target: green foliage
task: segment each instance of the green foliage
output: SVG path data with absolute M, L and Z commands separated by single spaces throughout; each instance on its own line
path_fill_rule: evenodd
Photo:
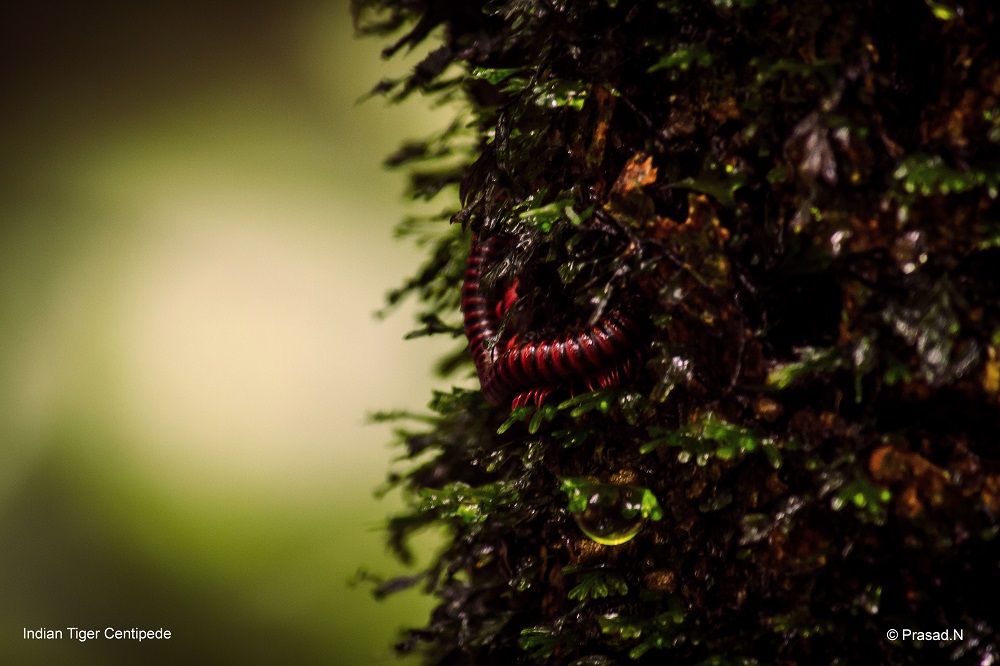
M 537 659 L 546 659 L 552 656 L 556 646 L 556 639 L 552 630 L 544 627 L 537 627 L 522 630 L 518 642 L 521 648 Z
M 683 642 L 687 639 L 680 629 L 685 619 L 681 599 L 672 596 L 666 604 L 669 609 L 650 618 L 639 616 L 623 616 L 615 612 L 607 613 L 598 619 L 602 633 L 630 647 L 627 654 L 630 659 L 637 660 L 652 649 L 663 649 Z
M 853 506 L 861 518 L 880 524 L 885 523 L 886 517 L 885 506 L 892 498 L 891 492 L 872 483 L 862 476 L 855 480 L 840 487 L 835 494 L 831 502 L 832 509 L 839 510 L 846 506 Z
M 423 488 L 418 491 L 419 498 L 415 505 L 415 512 L 422 514 L 431 513 L 435 520 L 442 521 L 457 519 L 464 523 L 475 523 L 484 522 L 492 511 L 511 505 L 518 497 L 516 489 L 502 483 L 493 483 L 474 488 L 462 482 L 455 482 L 438 489 L 432 488 Z
M 687 70 L 693 66 L 702 67 L 709 67 L 712 63 L 712 53 L 702 44 L 695 44 L 681 47 L 658 60 L 655 64 L 648 68 L 647 72 L 651 73 L 661 69 L 678 68 L 682 70 Z
M 620 386 L 588 392 L 554 384 L 543 398 L 514 409 L 489 406 L 475 389 L 435 394 L 429 415 L 385 414 L 409 422 L 397 432 L 404 452 L 387 486 L 403 490 L 409 509 L 389 522 L 390 544 L 405 560 L 408 536 L 425 527 L 446 526 L 449 542 L 419 579 L 441 602 L 425 628 L 410 630 L 398 648 L 422 651 L 427 664 L 556 664 L 991 663 L 1000 651 L 995 609 L 980 591 L 996 587 L 1000 545 L 1000 272 L 1000 15 L 990 2 L 819 0 L 498 1 L 354 0 L 358 25 L 374 35 L 404 31 L 386 54 L 430 39 L 437 45 L 409 75 L 376 87 L 392 100 L 421 92 L 437 104 L 463 98 L 463 115 L 441 134 L 408 144 L 388 161 L 412 169 L 414 199 L 460 195 L 442 214 L 405 221 L 398 231 L 426 248 L 428 261 L 388 302 L 412 296 L 420 303 L 416 335 L 457 335 L 469 233 L 507 239 L 481 275 L 485 291 L 517 279 L 517 296 L 501 323 L 522 336 L 552 339 L 591 324 L 612 308 L 625 308 L 646 327 L 630 341 L 641 361 Z M 961 641 L 924 643 L 886 640 L 887 629 L 940 627 L 965 629 Z M 472 370 L 466 353 L 448 358 L 441 370 Z
M 830 348 L 819 350 L 811 348 L 802 348 L 795 350 L 799 360 L 782 363 L 772 368 L 767 377 L 767 384 L 778 389 L 785 389 L 794 384 L 800 378 L 821 374 L 828 373 L 843 366 L 844 361 L 836 348 Z
M 560 439 L 577 435 L 586 432 L 582 427 L 581 417 L 591 412 L 606 414 L 613 409 L 632 425 L 636 424 L 638 417 L 637 410 L 642 397 L 636 393 L 614 389 L 600 389 L 581 394 L 562 401 L 557 405 L 545 404 L 538 408 L 530 405 L 516 408 L 511 411 L 510 415 L 498 429 L 496 434 L 502 434 L 517 424 L 527 421 L 527 429 L 530 434 L 536 434 L 543 424 L 554 421 L 563 422 L 567 417 L 570 421 L 570 430 L 553 431 L 553 435 Z
M 610 596 L 626 595 L 628 591 L 628 586 L 624 579 L 613 573 L 599 571 L 582 575 L 580 583 L 568 591 L 567 597 L 572 600 L 600 599 Z
M 685 463 L 693 459 L 700 465 L 706 465 L 709 455 L 713 455 L 722 460 L 730 460 L 753 451 L 762 446 L 763 442 L 748 429 L 725 422 L 710 412 L 698 418 L 696 422 L 678 429 L 668 430 L 654 426 L 649 428 L 649 433 L 655 437 L 644 445 L 641 450 L 645 454 L 665 444 L 681 448 L 677 459 Z

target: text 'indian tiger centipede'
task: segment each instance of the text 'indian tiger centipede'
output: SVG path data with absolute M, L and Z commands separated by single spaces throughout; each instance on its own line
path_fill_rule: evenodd
M 590 390 L 616 385 L 634 372 L 638 359 L 636 343 L 639 327 L 634 319 L 615 309 L 602 316 L 597 322 L 574 333 L 546 340 L 521 341 L 517 335 L 500 337 L 500 322 L 517 294 L 512 286 L 501 300 L 488 298 L 482 289 L 481 278 L 483 270 L 493 258 L 500 244 L 494 237 L 481 240 L 473 235 L 462 291 L 461 305 L 464 317 L 464 327 L 484 396 L 493 406 L 511 402 L 512 409 L 532 403 L 540 406 L 548 395 L 562 388 L 572 391 L 584 388 Z

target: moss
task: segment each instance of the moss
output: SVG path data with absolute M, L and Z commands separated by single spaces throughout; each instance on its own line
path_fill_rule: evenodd
M 649 324 L 639 347 L 642 368 L 621 385 L 514 410 L 489 406 L 477 390 L 435 395 L 431 412 L 399 432 L 407 467 L 389 479 L 409 497 L 409 511 L 389 521 L 390 542 L 405 559 L 407 536 L 428 525 L 447 525 L 450 540 L 426 573 L 380 590 L 422 582 L 441 602 L 425 627 L 410 630 L 397 647 L 421 653 L 427 664 L 561 664 L 992 663 L 1000 651 L 995 605 L 984 593 L 1000 586 L 1000 369 L 1000 139 L 1000 15 L 991 2 L 671 0 L 628 3 L 605 0 L 354 0 L 361 31 L 398 35 L 387 55 L 429 38 L 437 45 L 412 73 L 375 89 L 395 100 L 418 92 L 444 102 L 464 97 L 466 112 L 439 136 L 406 145 L 389 162 L 414 171 L 413 197 L 460 196 L 456 208 L 400 227 L 427 247 L 428 263 L 389 299 L 391 305 L 412 294 L 420 304 L 418 335 L 460 333 L 459 300 L 470 233 L 508 238 L 483 283 L 519 281 L 505 324 L 530 337 L 560 335 L 620 307 Z M 957 640 L 887 640 L 888 629 L 962 630 Z M 472 361 L 464 350 L 441 362 L 442 372 L 469 372 Z

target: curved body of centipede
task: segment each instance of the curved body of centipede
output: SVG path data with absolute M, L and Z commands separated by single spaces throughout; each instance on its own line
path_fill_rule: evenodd
M 635 321 L 618 310 L 612 310 L 592 325 L 553 339 L 521 342 L 518 335 L 500 337 L 502 315 L 516 296 L 515 286 L 509 287 L 501 300 L 488 298 L 482 289 L 481 280 L 483 268 L 491 259 L 499 246 L 497 239 L 478 240 L 474 235 L 468 260 L 462 292 L 464 327 L 484 396 L 490 404 L 501 405 L 510 400 L 513 408 L 533 403 L 540 406 L 548 395 L 562 388 L 590 390 L 615 385 L 633 374 L 638 361 L 637 342 L 639 327 Z

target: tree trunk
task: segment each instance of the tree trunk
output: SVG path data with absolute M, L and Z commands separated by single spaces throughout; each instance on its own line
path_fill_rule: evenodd
M 422 333 L 465 333 L 471 349 L 441 363 L 445 372 L 476 370 L 482 388 L 435 395 L 431 423 L 402 436 L 412 467 L 392 480 L 408 493 L 410 510 L 390 521 L 391 542 L 405 559 L 407 535 L 426 525 L 448 525 L 449 542 L 422 579 L 440 602 L 426 627 L 410 631 L 398 648 L 423 651 L 427 664 L 859 664 L 994 663 L 1000 655 L 996 601 L 1000 577 L 1000 19 L 990 0 L 801 0 L 666 0 L 643 2 L 608 0 L 354 0 L 363 32 L 406 30 L 386 54 L 431 38 L 437 45 L 410 75 L 376 89 L 398 100 L 417 90 L 437 99 L 464 99 L 467 109 L 444 135 L 404 147 L 390 162 L 413 165 L 413 196 L 424 199 L 459 185 L 460 206 L 434 219 L 405 225 L 433 237 L 428 264 L 389 300 L 413 294 L 422 302 Z

